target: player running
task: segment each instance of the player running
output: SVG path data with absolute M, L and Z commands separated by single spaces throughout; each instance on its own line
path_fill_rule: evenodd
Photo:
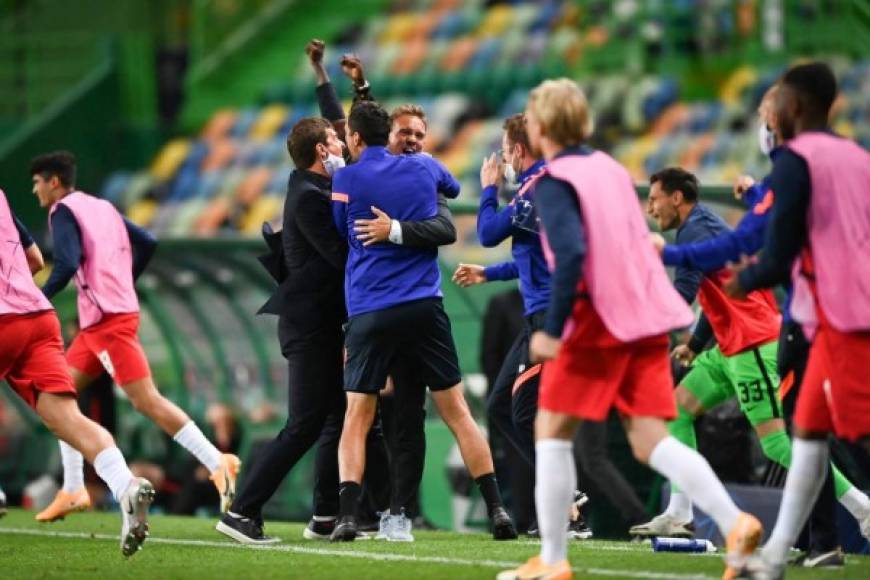
M 542 328 L 550 295 L 550 277 L 540 240 L 537 214 L 534 208 L 534 183 L 542 174 L 545 161 L 531 154 L 523 114 L 516 114 L 504 121 L 500 161 L 494 155 L 485 160 L 480 173 L 482 190 L 477 222 L 478 236 L 483 247 L 495 247 L 510 237 L 512 244 L 511 251 L 513 260 L 485 267 L 473 264 L 459 264 L 452 280 L 463 287 L 489 282 L 518 279 L 525 310 L 524 328 L 512 345 L 492 386 L 487 402 L 488 419 L 515 448 L 534 474 L 534 421 L 536 416 L 541 364 L 531 364 L 528 347 L 531 334 Z M 579 509 L 589 500 L 585 493 L 576 491 L 568 533 L 574 539 L 588 539 L 593 535 Z M 507 208 L 498 210 L 498 188 L 505 172 L 508 185 L 519 185 L 518 190 Z M 528 526 L 532 537 L 536 534 L 537 524 L 533 522 Z
M 741 301 L 726 297 L 721 285 L 729 275 L 726 269 L 704 271 L 683 265 L 678 267 L 674 284 L 688 303 L 697 295 L 703 313 L 692 339 L 674 350 L 674 356 L 693 367 L 676 388 L 679 416 L 668 425 L 671 434 L 686 445 L 696 447 L 694 419 L 710 409 L 736 396 L 742 411 L 756 432 L 766 457 L 788 469 L 791 463 L 791 447 L 783 418 L 777 362 L 778 341 L 781 319 L 771 290 L 754 291 Z M 677 245 L 712 240 L 732 232 L 722 219 L 698 201 L 699 185 L 694 175 L 677 168 L 667 168 L 651 176 L 648 211 L 664 232 L 677 227 Z M 632 527 L 629 533 L 639 536 L 692 536 L 693 513 L 691 500 L 674 485 L 667 510 L 647 523 Z M 853 486 L 835 467 L 833 473 L 838 495 L 844 496 Z M 709 328 L 715 336 L 717 345 L 702 352 L 709 339 Z M 856 515 L 861 523 L 866 516 L 860 509 Z
M 794 288 L 791 312 L 813 344 L 795 412 L 794 460 L 787 477 L 777 522 L 759 558 L 750 562 L 749 574 L 755 578 L 782 578 L 789 550 L 806 520 L 823 482 L 829 453 L 827 437 L 830 433 L 870 448 L 870 384 L 866 379 L 866 363 L 870 358 L 870 261 L 866 258 L 870 229 L 870 154 L 858 144 L 831 133 L 828 123 L 830 109 L 837 95 L 837 82 L 830 68 L 821 62 L 793 67 L 784 75 L 774 108 L 785 149 L 774 164 L 770 182 L 776 196 L 763 249 L 758 264 L 741 264 L 725 291 L 739 299 L 748 292 L 787 281 L 790 273 Z
M 742 255 L 754 255 L 761 249 L 773 205 L 774 192 L 771 188 L 769 175 L 756 183 L 746 176 L 740 178 L 735 186 L 735 195 L 743 200 L 748 210 L 736 228 L 713 238 L 686 244 L 667 245 L 661 235 L 653 233 L 653 243 L 661 255 L 666 266 L 698 270 L 708 273 L 715 273 L 726 267 L 729 262 L 739 262 Z M 832 465 L 831 499 L 815 511 L 811 527 L 810 554 L 816 562 L 822 556 L 827 567 L 838 561 L 842 566 L 842 554 L 836 544 L 836 532 L 832 515 L 834 499 L 838 499 L 857 521 L 864 536 L 870 538 L 870 498 L 851 483 L 836 467 Z M 783 322 L 778 350 L 778 373 L 783 379 L 779 394 L 786 423 L 791 420 L 794 410 L 794 403 L 804 375 L 808 347 L 798 324 L 792 320 L 788 306 L 791 300 L 791 284 L 783 308 Z M 760 124 L 761 130 L 759 140 L 761 151 L 775 161 L 783 150 L 778 144 L 776 133 L 776 120 L 773 114 L 777 84 L 766 92 L 759 107 Z M 676 535 L 690 531 L 684 522 L 666 522 L 662 517 L 657 524 L 672 527 L 666 532 Z
M 225 512 L 233 497 L 240 461 L 236 456 L 221 453 L 205 436 L 185 412 L 159 393 L 152 378 L 148 362 L 138 338 L 139 308 L 134 281 L 144 269 L 156 246 L 156 240 L 148 233 L 122 217 L 110 203 L 75 189 L 76 163 L 70 152 L 54 152 L 34 158 L 30 167 L 34 192 L 41 206 L 49 209 L 49 223 L 53 240 L 55 262 L 53 270 L 43 289 L 44 296 L 50 300 L 74 277 L 78 295 L 78 314 L 81 330 L 67 350 L 66 360 L 77 391 L 82 390 L 105 370 L 124 391 L 135 409 L 151 419 L 177 442 L 197 458 L 209 471 L 220 496 L 220 509 Z M 36 516 L 37 521 L 53 521 L 90 506 L 90 498 L 84 486 L 82 454 L 61 439 L 60 447 L 64 473 L 63 487 L 50 505 Z
M 571 442 L 582 420 L 603 420 L 613 406 L 620 410 L 635 457 L 678 484 L 709 513 L 727 539 L 729 564 L 740 565 L 761 539 L 762 526 L 754 516 L 739 511 L 703 457 L 668 434 L 666 421 L 676 416 L 668 352 L 668 331 L 691 324 L 692 313 L 672 286 L 661 263 L 648 242 L 648 232 L 629 173 L 608 155 L 584 146 L 593 128 L 585 93 L 571 79 L 547 80 L 531 92 L 525 112 L 531 148 L 542 153 L 548 164 L 545 174 L 536 185 L 536 203 L 541 218 L 545 252 L 553 274 L 551 296 L 544 329 L 533 334 L 530 347 L 533 359 L 545 362 L 542 373 L 536 433 L 537 472 L 536 501 L 542 544 L 542 552 L 521 567 L 498 574 L 499 580 L 534 578 L 568 579 L 573 575 L 567 559 L 567 512 L 576 484 Z
M 0 380 L 6 380 L 12 388 L 40 417 L 46 426 L 69 447 L 80 451 L 93 466 L 120 505 L 122 514 L 121 549 L 125 556 L 132 556 L 141 548 L 148 535 L 147 513 L 155 492 L 149 480 L 134 477 L 111 435 L 101 426 L 81 414 L 76 401 L 76 391 L 65 362 L 59 322 L 51 304 L 39 290 L 30 276 L 43 267 L 42 254 L 24 227 L 12 214 L 4 192 L 0 190 L 0 313 Z M 0 511 L 5 514 L 5 498 L 0 491 L 3 501 Z

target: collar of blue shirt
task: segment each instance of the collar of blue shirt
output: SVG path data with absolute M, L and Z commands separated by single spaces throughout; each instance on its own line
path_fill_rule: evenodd
M 542 159 L 537 161 L 531 166 L 526 170 L 520 173 L 517 180 L 521 183 L 525 183 L 527 180 L 539 172 L 545 165 L 545 160 Z
M 360 156 L 359 161 L 374 159 L 380 159 L 391 155 L 385 146 L 367 146 L 363 151 Z

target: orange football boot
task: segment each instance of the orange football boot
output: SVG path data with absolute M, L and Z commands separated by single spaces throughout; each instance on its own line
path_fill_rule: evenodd
M 566 559 L 554 565 L 546 565 L 538 555 L 530 559 L 524 564 L 518 568 L 501 572 L 497 576 L 497 580 L 571 580 L 574 576 L 569 563 Z
M 228 511 L 235 496 L 236 490 L 236 481 L 240 470 L 241 462 L 237 456 L 230 454 L 222 454 L 219 467 L 210 475 L 210 479 L 214 484 L 220 496 L 220 510 L 222 514 Z
M 35 519 L 40 522 L 52 522 L 63 518 L 67 515 L 75 512 L 85 510 L 91 508 L 91 500 L 86 488 L 82 487 L 77 491 L 70 493 L 60 489 L 53 501 L 42 511 L 35 516 Z

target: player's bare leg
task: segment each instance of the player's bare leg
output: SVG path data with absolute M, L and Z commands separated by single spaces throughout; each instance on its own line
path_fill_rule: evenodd
M 793 445 L 793 460 L 787 476 L 779 512 L 775 526 L 757 561 L 749 565 L 759 577 L 776 577 L 784 571 L 788 552 L 807 520 L 824 482 L 824 477 L 829 451 L 826 433 L 812 433 L 796 427 Z
M 158 392 L 151 376 L 124 384 L 122 387 L 135 409 L 152 420 L 165 432 L 197 458 L 211 473 L 210 478 L 219 492 L 221 512 L 227 510 L 235 494 L 236 482 L 241 463 L 237 456 L 230 454 L 222 454 L 204 435 L 187 414 L 171 401 Z M 84 489 L 82 457 L 75 448 L 61 441 L 60 446 L 64 470 L 64 488 L 61 492 L 88 495 Z M 86 388 L 97 378 L 70 367 L 70 372 L 78 392 Z M 81 489 L 79 493 L 66 488 Z M 55 500 L 63 499 L 60 492 Z M 45 515 L 46 519 L 55 513 Z
M 42 522 L 50 522 L 65 518 L 66 516 L 76 512 L 85 510 L 91 507 L 91 499 L 85 485 L 84 478 L 84 457 L 76 447 L 59 438 L 59 447 L 63 472 L 63 479 L 61 487 L 52 502 L 35 516 L 36 520 Z M 73 381 L 76 389 L 79 393 L 95 379 L 73 368 L 68 368 Z
M 432 397 L 439 414 L 447 425 L 457 442 L 464 462 L 470 474 L 477 484 L 486 503 L 494 539 L 499 540 L 517 539 L 517 535 L 514 525 L 503 505 L 495 477 L 491 451 L 488 443 L 473 417 L 463 394 L 463 385 L 460 383 L 448 389 L 432 391 Z
M 671 436 L 664 420 L 656 417 L 630 417 L 625 419 L 625 429 L 635 457 L 669 479 L 677 485 L 715 521 L 726 540 L 726 570 L 724 578 L 733 578 L 760 542 L 763 531 L 761 524 L 754 516 L 741 512 L 733 502 L 707 462 L 698 452 L 681 443 Z
M 568 414 L 557 413 L 539 408 L 535 424 L 536 477 L 535 498 L 541 542 L 541 552 L 518 568 L 502 572 L 497 576 L 498 580 L 515 580 L 523 578 L 539 578 L 568 579 L 573 576 L 567 557 L 569 511 L 576 487 L 576 467 L 572 451 L 573 439 L 581 422 Z
M 159 392 L 152 378 L 149 376 L 121 386 L 136 410 L 148 417 L 175 441 L 190 452 L 211 473 L 210 478 L 220 494 L 220 508 L 223 513 L 229 508 L 235 495 L 236 481 L 241 465 L 239 458 L 231 454 L 222 454 L 206 437 L 185 412 Z
M 94 467 L 98 475 L 103 479 L 122 508 L 121 550 L 124 555 L 129 557 L 136 553 L 141 547 L 148 535 L 147 510 L 154 497 L 154 489 L 146 479 L 134 477 L 110 434 L 102 427 L 81 414 L 73 396 L 42 393 L 39 397 L 36 409 L 45 424 L 56 436 L 79 451 Z
M 340 487 L 339 504 L 339 517 L 330 539 L 334 541 L 354 541 L 357 537 L 356 506 L 361 493 L 361 484 L 365 469 L 366 451 L 366 440 L 377 413 L 377 394 L 347 392 L 347 407 L 338 452 Z

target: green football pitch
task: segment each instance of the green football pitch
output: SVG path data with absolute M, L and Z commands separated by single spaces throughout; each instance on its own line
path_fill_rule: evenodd
M 0 579 L 63 578 L 140 579 L 253 578 L 260 580 L 268 578 L 379 578 L 427 579 L 494 578 L 497 571 L 521 562 L 538 551 L 538 543 L 528 540 L 497 543 L 484 534 L 461 534 L 445 532 L 417 532 L 415 543 L 391 543 L 369 540 L 340 545 L 302 540 L 303 524 L 283 523 L 267 524 L 267 533 L 280 537 L 283 543 L 263 548 L 241 547 L 214 531 L 214 520 L 196 518 L 152 516 L 151 523 L 152 536 L 141 551 L 128 561 L 121 556 L 118 545 L 119 515 L 111 513 L 81 513 L 54 524 L 36 524 L 31 511 L 11 510 L 0 522 Z M 577 577 L 678 580 L 719 578 L 723 569 L 720 556 L 653 553 L 649 545 L 604 541 L 572 542 L 570 556 Z M 841 579 L 870 578 L 870 557 L 849 556 L 845 570 L 831 572 L 791 569 L 788 578 Z

